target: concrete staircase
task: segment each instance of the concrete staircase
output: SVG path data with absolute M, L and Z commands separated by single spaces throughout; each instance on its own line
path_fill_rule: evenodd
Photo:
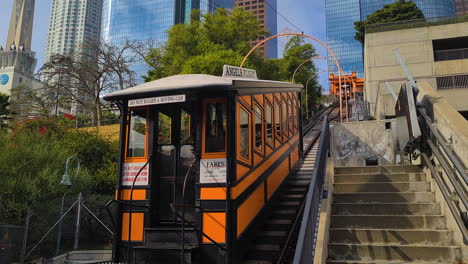
M 434 194 L 430 191 L 430 187 L 419 167 L 415 166 L 374 166 L 370 167 L 347 167 L 335 168 L 332 210 L 327 264 L 372 263 L 453 263 L 461 257 L 460 247 L 453 244 L 453 232 L 447 229 L 445 216 L 441 214 L 440 205 L 435 202 Z

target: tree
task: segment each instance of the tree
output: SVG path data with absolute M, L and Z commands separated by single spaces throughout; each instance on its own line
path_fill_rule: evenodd
M 251 14 L 240 9 L 234 9 L 230 14 L 227 10 L 219 9 L 215 12 L 206 14 L 200 19 L 200 10 L 193 10 L 191 17 L 191 23 L 187 24 L 178 24 L 171 27 L 168 31 L 168 39 L 166 43 L 157 47 L 150 47 L 148 51 L 138 52 L 144 56 L 145 60 L 152 68 L 145 77 L 145 81 L 149 81 L 177 74 L 200 73 L 216 75 L 221 75 L 223 64 L 239 65 L 245 55 L 251 48 L 250 42 L 266 34 L 262 29 L 256 18 Z M 260 56 L 254 55 L 250 61 L 258 61 Z
M 11 119 L 12 114 L 13 114 L 11 110 L 10 109 L 10 98 L 8 95 L 1 93 L 0 94 L 0 130 L 2 130 L 8 127 L 8 123 Z
M 129 55 L 134 47 L 134 43 L 127 41 L 117 46 L 102 41 L 98 42 L 85 42 L 72 56 L 62 55 L 54 55 L 50 61 L 41 68 L 40 73 L 49 83 L 53 83 L 56 88 L 56 94 L 60 94 L 60 104 L 70 105 L 77 104 L 81 106 L 85 112 L 91 112 L 94 125 L 100 126 L 103 106 L 100 98 L 103 93 L 124 89 L 135 84 L 135 73 L 129 68 L 132 63 L 136 62 L 135 57 Z
M 144 45 L 140 45 L 137 53 L 143 56 L 148 65 L 152 68 L 145 77 L 146 82 L 177 74 L 195 74 L 199 73 L 220 76 L 223 70 L 223 65 L 240 65 L 244 57 L 252 47 L 252 41 L 266 34 L 262 29 L 258 20 L 251 14 L 240 9 L 235 9 L 230 13 L 223 9 L 219 9 L 214 13 L 205 14 L 200 20 L 200 13 L 196 10 L 192 12 L 191 23 L 175 25 L 168 30 L 168 43 L 154 47 L 155 43 L 150 41 Z M 290 81 L 295 70 L 303 61 L 316 55 L 313 45 L 304 42 L 303 38 L 297 36 L 290 39 L 285 47 L 283 59 L 264 59 L 262 52 L 252 53 L 244 67 L 256 69 L 259 79 L 265 79 L 283 81 Z M 309 78 L 317 72 L 312 60 L 304 64 L 296 75 L 296 82 L 305 84 Z M 315 104 L 321 89 L 315 77 L 309 83 L 308 91 L 309 95 L 308 101 L 311 106 Z
M 366 21 L 360 21 L 354 22 L 356 31 L 357 31 L 354 38 L 364 44 L 365 34 L 365 28 L 367 25 L 378 24 L 393 22 L 408 20 L 419 19 L 424 18 L 424 14 L 417 6 L 413 1 L 397 0 L 395 3 L 386 5 L 381 9 L 376 11 L 367 17 Z
M 20 85 L 11 89 L 11 96 L 12 100 L 11 107 L 14 113 L 14 119 L 17 121 L 23 120 L 33 117 L 31 116 L 40 117 L 49 117 L 54 106 L 53 95 L 50 94 L 50 88 L 46 86 L 46 87 L 39 89 L 35 89 L 27 83 L 24 83 Z

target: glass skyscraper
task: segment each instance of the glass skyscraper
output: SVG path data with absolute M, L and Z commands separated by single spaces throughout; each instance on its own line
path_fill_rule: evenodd
M 344 72 L 348 72 L 356 71 L 359 78 L 364 77 L 363 52 L 363 48 L 361 43 L 354 39 L 355 32 L 354 25 L 355 21 L 364 20 L 375 11 L 381 9 L 384 5 L 393 3 L 397 0 L 326 0 L 326 16 L 327 38 L 327 43 L 336 55 Z M 455 4 L 455 0 L 413 0 L 424 14 L 426 18 L 439 17 L 453 15 L 456 13 Z M 337 72 L 335 64 L 329 61 L 329 68 L 331 72 Z
M 167 39 L 166 31 L 174 24 L 189 22 L 191 9 L 200 9 L 202 13 L 212 12 L 219 8 L 225 8 L 230 9 L 234 7 L 234 0 L 103 0 L 103 9 L 101 35 L 103 40 L 116 45 L 122 43 L 126 40 L 133 41 L 143 41 L 151 39 L 163 44 Z M 138 80 L 141 81 L 140 76 L 146 75 L 148 67 L 142 60 L 131 68 L 136 72 Z

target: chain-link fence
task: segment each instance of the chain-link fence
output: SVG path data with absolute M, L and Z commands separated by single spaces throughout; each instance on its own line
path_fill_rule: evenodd
M 112 219 L 111 214 L 115 216 L 115 205 L 111 204 L 108 209 L 106 205 L 114 197 L 107 195 L 85 195 L 69 194 L 64 197 L 62 210 L 62 199 L 51 200 L 30 211 L 24 222 L 24 226 L 14 226 L 0 223 L 0 263 L 4 264 L 21 262 L 28 263 L 63 263 L 46 261 L 59 255 L 70 256 L 72 251 L 85 253 L 91 251 L 99 252 L 112 250 L 112 239 L 114 228 L 114 219 Z
M 0 263 L 7 263 L 20 262 L 21 260 L 20 255 L 21 257 L 21 253 L 23 246 L 23 239 L 25 230 L 24 226 L 17 226 L 5 224 L 0 224 Z

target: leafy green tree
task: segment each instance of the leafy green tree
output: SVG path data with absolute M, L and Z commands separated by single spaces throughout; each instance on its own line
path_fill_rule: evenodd
M 251 14 L 240 9 L 235 9 L 230 13 L 223 9 L 219 9 L 214 13 L 205 14 L 200 20 L 200 13 L 196 10 L 192 12 L 191 23 L 175 25 L 168 30 L 168 39 L 167 43 L 158 47 L 150 48 L 148 52 L 137 52 L 144 56 L 145 60 L 152 68 L 145 77 L 146 82 L 177 74 L 193 74 L 200 73 L 221 76 L 224 65 L 240 65 L 244 57 L 252 47 L 251 42 L 261 36 L 265 36 L 266 32 L 262 30 L 258 20 Z M 252 54 L 244 67 L 256 69 L 259 78 L 282 81 L 290 81 L 296 68 L 307 59 L 317 55 L 313 45 L 307 43 L 298 35 L 289 40 L 285 47 L 283 58 L 279 59 L 265 59 L 260 51 Z M 296 76 L 295 81 L 305 85 L 308 79 L 317 72 L 312 60 L 303 64 Z M 316 105 L 321 90 L 316 78 L 312 78 L 308 86 L 308 106 Z
M 251 48 L 250 42 L 265 34 L 257 19 L 251 14 L 240 9 L 234 9 L 230 13 L 226 10 L 219 8 L 216 12 L 207 14 L 200 20 L 200 13 L 197 9 L 193 11 L 191 17 L 191 23 L 175 25 L 168 30 L 168 40 L 164 45 L 151 48 L 145 57 L 146 62 L 153 68 L 149 71 L 147 76 L 144 77 L 146 81 L 150 81 L 177 74 L 200 73 L 216 75 L 221 75 L 223 64 L 239 65 L 245 55 Z M 261 54 L 254 54 L 248 66 L 253 66 L 251 62 L 256 62 L 260 61 Z
M 0 93 L 0 130 L 4 129 L 8 127 L 8 123 L 11 119 L 13 113 L 12 112 L 10 109 L 10 98 L 8 95 Z
M 69 129 L 70 121 L 65 117 L 57 118 L 34 118 L 12 124 L 13 132 L 9 133 L 0 133 L 0 212 L 0 222 L 15 223 L 22 223 L 26 212 L 29 208 L 36 213 L 40 211 L 41 206 L 48 205 L 54 201 L 58 201 L 66 190 L 65 186 L 59 184 L 61 178 L 64 173 L 65 162 L 69 156 L 77 156 L 81 161 L 81 168 L 78 178 L 74 179 L 72 193 L 82 192 L 86 196 L 98 194 L 109 195 L 113 194 L 117 171 L 117 158 L 118 149 L 117 142 L 111 142 L 91 132 L 73 129 Z M 54 204 L 50 210 L 58 209 L 60 204 Z M 54 211 L 51 216 L 51 220 L 57 216 Z M 74 175 L 74 171 L 69 175 Z
M 367 20 L 354 22 L 356 31 L 355 38 L 357 40 L 364 44 L 365 36 L 365 28 L 367 25 L 387 23 L 407 20 L 418 19 L 424 18 L 424 14 L 417 6 L 413 1 L 397 0 L 395 3 L 386 5 L 381 9 L 376 11 L 367 17 Z

